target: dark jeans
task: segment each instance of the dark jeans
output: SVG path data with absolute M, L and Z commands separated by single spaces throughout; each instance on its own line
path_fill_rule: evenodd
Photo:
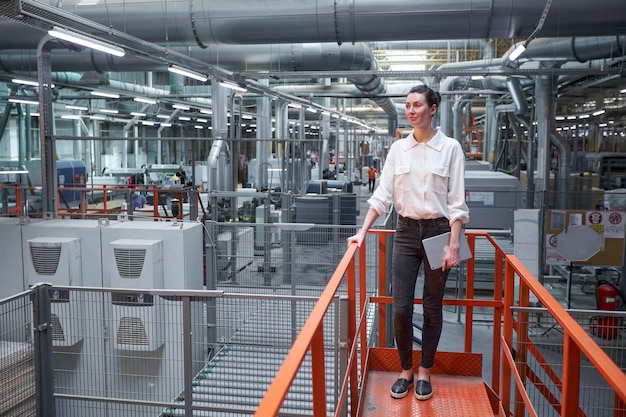
M 421 220 L 407 219 L 399 216 L 394 240 L 393 253 L 392 282 L 394 332 L 401 365 L 403 369 L 412 369 L 413 325 L 412 327 L 415 287 L 419 269 L 424 262 L 424 272 L 423 303 L 424 319 L 422 331 L 422 355 L 420 365 L 426 368 L 432 368 L 443 325 L 442 303 L 449 270 L 442 271 L 441 265 L 437 265 L 437 269 L 431 270 L 421 243 L 422 239 L 450 231 L 449 221 L 444 218 L 429 220 Z
M 375 178 L 373 179 L 369 179 L 368 185 L 369 191 L 373 191 L 375 188 L 375 184 L 376 180 Z

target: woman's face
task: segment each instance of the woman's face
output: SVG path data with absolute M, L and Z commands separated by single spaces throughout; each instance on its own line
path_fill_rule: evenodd
M 412 93 L 407 96 L 405 110 L 406 117 L 412 127 L 417 128 L 425 128 L 430 126 L 430 122 L 437 109 L 436 105 L 429 106 L 424 94 L 416 93 Z

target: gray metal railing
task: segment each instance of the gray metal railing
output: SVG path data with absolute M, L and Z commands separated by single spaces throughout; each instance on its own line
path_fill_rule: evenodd
M 43 285 L 23 295 L 2 301 L 0 308 L 2 386 L 4 390 L 13 389 L 18 395 L 4 397 L 3 408 L 10 411 L 26 404 L 32 408 L 34 417 L 36 406 L 64 416 L 106 416 L 113 415 L 154 416 L 202 415 L 241 416 L 252 415 L 318 298 L 307 295 L 234 293 L 219 291 L 199 291 L 69 287 Z M 340 335 L 341 307 L 338 297 L 329 313 L 326 334 L 328 397 L 329 410 L 337 404 L 338 386 L 345 371 L 340 350 L 346 335 Z M 284 415 L 312 416 L 310 364 L 299 375 L 285 402 Z

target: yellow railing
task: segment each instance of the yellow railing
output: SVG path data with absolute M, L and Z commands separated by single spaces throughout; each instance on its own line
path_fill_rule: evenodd
M 579 393 L 581 352 L 585 355 L 614 391 L 616 402 L 626 402 L 626 376 L 621 370 L 560 305 L 515 256 L 505 254 L 489 234 L 482 231 L 466 231 L 470 247 L 475 254 L 476 238 L 487 239 L 494 246 L 493 274 L 494 284 L 493 299 L 474 299 L 475 260 L 471 259 L 467 262 L 466 295 L 465 299 L 445 299 L 444 304 L 466 307 L 464 352 L 472 352 L 473 309 L 478 307 L 493 308 L 493 331 L 491 397 L 501 400 L 503 408 L 515 416 L 538 416 L 525 389 L 527 383 L 523 358 L 534 351 L 522 319 L 515 320 L 512 308 L 529 306 L 529 294 L 534 294 L 552 316 L 562 327 L 564 334 L 563 374 L 559 386 L 561 391 L 560 404 L 552 404 L 563 417 L 580 416 Z M 355 243 L 349 246 L 316 305 L 309 316 L 256 412 L 255 416 L 268 417 L 277 415 L 306 356 L 310 352 L 312 374 L 313 416 L 327 416 L 324 339 L 324 318 L 344 279 L 347 279 L 349 343 L 345 347 L 349 353 L 346 373 L 335 409 L 335 416 L 340 416 L 348 403 L 352 417 L 358 416 L 362 380 L 367 374 L 367 342 L 365 316 L 370 303 L 378 304 L 378 323 L 385 323 L 386 305 L 392 302 L 384 292 L 387 252 L 386 237 L 394 232 L 386 230 L 373 230 L 369 232 L 378 236 L 377 255 L 379 284 L 376 296 L 368 296 L 366 290 L 366 249 L 364 244 L 358 249 Z M 515 275 L 520 280 L 520 300 L 514 299 Z M 378 330 L 379 345 L 384 346 L 385 330 L 382 324 Z M 511 383 L 515 384 L 516 402 L 511 401 Z M 358 270 L 355 256 L 358 252 Z M 514 345 L 518 350 L 514 356 Z M 516 331 L 517 339 L 512 336 Z

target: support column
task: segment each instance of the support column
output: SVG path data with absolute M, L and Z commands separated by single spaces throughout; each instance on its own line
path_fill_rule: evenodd
M 37 61 L 39 92 L 39 108 L 40 114 L 39 121 L 40 137 L 42 192 L 42 212 L 45 216 L 58 217 L 56 182 L 56 151 L 53 139 L 53 132 L 54 126 L 52 102 L 51 60 L 52 36 L 46 35 L 41 40 L 38 45 L 37 52 Z

